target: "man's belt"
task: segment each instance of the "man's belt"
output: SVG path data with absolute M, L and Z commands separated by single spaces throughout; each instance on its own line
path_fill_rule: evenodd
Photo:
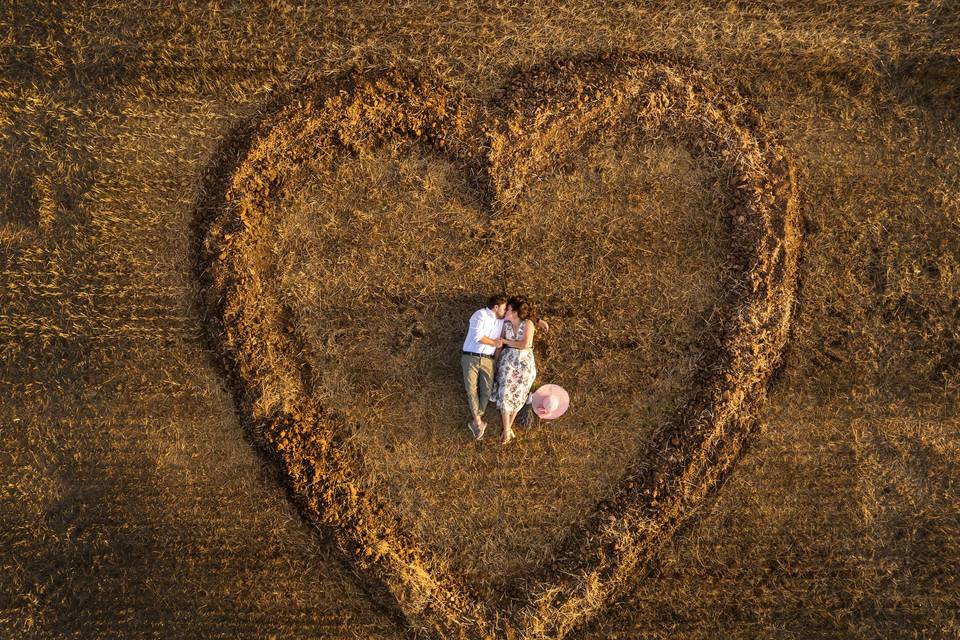
M 484 354 L 467 351 L 462 351 L 462 354 L 467 355 L 477 356 L 477 357 L 494 359 L 494 355 L 488 354 Z

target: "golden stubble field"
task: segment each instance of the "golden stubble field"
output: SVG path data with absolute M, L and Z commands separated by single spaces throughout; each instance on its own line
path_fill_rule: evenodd
M 5 637 L 403 637 L 405 624 L 392 597 L 335 550 L 330 532 L 311 527 L 288 500 L 277 465 L 254 450 L 212 336 L 198 276 L 204 178 L 239 127 L 285 96 L 352 71 L 419 70 L 440 78 L 473 105 L 495 103 L 506 80 L 526 68 L 568 57 L 625 49 L 704 71 L 757 110 L 796 168 L 803 235 L 797 301 L 789 341 L 748 449 L 714 498 L 699 506 L 627 593 L 574 637 L 955 637 L 959 634 L 960 428 L 957 405 L 960 382 L 960 19 L 949 3 L 630 6 L 590 3 L 507 5 L 421 4 L 302 6 L 280 2 L 255 6 L 20 5 L 0 9 L 0 459 L 5 481 L 0 504 L 0 632 Z M 496 608 L 501 577 L 530 571 L 636 453 L 634 446 L 690 392 L 700 341 L 709 341 L 730 267 L 725 222 L 725 168 L 702 161 L 676 140 L 613 136 L 531 186 L 517 220 L 490 220 L 466 171 L 415 145 L 340 159 L 333 174 L 303 173 L 283 193 L 284 224 L 271 241 L 274 273 L 317 378 L 316 398 L 352 420 L 372 480 L 414 524 L 416 536 L 445 557 Z M 472 446 L 462 436 L 455 356 L 461 323 L 493 286 L 543 287 L 542 273 L 556 274 L 555 289 L 539 301 L 555 329 L 543 344 L 541 374 L 587 393 L 567 422 L 526 432 L 512 451 Z M 391 274 L 406 270 L 405 289 L 384 290 Z

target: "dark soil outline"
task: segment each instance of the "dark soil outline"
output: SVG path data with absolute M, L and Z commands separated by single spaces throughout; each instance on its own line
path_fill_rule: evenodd
M 220 346 L 248 432 L 258 447 L 276 460 L 298 505 L 310 520 L 325 527 L 359 568 L 386 584 L 414 632 L 450 637 L 561 637 L 588 620 L 639 575 L 692 509 L 708 497 L 732 469 L 754 427 L 768 381 L 786 342 L 795 294 L 800 233 L 794 172 L 780 147 L 741 98 L 698 71 L 649 58 L 620 54 L 551 62 L 516 74 L 496 101 L 481 113 L 435 78 L 388 72 L 310 88 L 266 111 L 260 122 L 252 125 L 246 143 L 213 159 L 228 183 L 221 206 L 209 203 L 197 216 L 209 221 L 199 254 L 202 295 L 212 340 Z M 646 459 L 657 463 L 628 469 L 618 492 L 601 502 L 588 520 L 557 551 L 556 560 L 537 577 L 525 603 L 496 614 L 472 598 L 468 588 L 443 571 L 440 560 L 410 541 L 402 523 L 374 496 L 365 495 L 351 480 L 363 471 L 361 461 L 338 439 L 338 417 L 305 401 L 311 372 L 295 360 L 297 349 L 281 308 L 269 301 L 269 284 L 256 273 L 257 247 L 239 241 L 256 237 L 273 189 L 283 182 L 283 166 L 302 162 L 318 143 L 353 150 L 395 137 L 421 139 L 466 168 L 496 208 L 507 209 L 523 191 L 524 183 L 558 155 L 621 122 L 630 108 L 644 129 L 683 132 L 702 152 L 720 154 L 737 167 L 736 206 L 730 213 L 745 267 L 746 295 L 732 308 L 722 347 L 702 376 L 695 399 L 665 429 L 663 439 Z M 571 141 L 564 133 L 584 131 Z

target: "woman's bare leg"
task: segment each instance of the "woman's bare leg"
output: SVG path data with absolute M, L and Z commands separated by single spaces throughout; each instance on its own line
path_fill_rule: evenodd
M 503 428 L 500 440 L 501 444 L 505 443 L 514 436 L 512 426 L 516 416 L 516 412 L 507 412 L 502 414 L 503 420 Z

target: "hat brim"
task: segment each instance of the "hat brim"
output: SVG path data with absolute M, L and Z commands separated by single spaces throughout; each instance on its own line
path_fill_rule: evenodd
M 556 384 L 546 384 L 537 389 L 533 394 L 532 403 L 535 412 L 540 418 L 548 420 L 557 418 L 564 414 L 569 406 L 569 396 L 565 389 Z M 547 397 L 555 397 L 558 401 L 558 406 L 551 411 L 541 412 L 537 411 L 537 407 L 542 407 L 542 402 Z

